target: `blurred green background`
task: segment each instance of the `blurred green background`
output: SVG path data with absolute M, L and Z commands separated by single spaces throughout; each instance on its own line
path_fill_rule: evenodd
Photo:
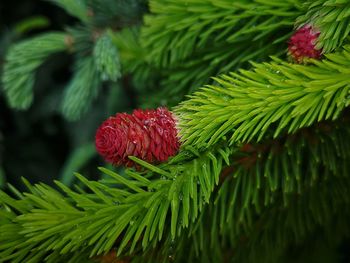
M 52 185 L 54 179 L 59 179 L 68 184 L 72 184 L 74 179 L 72 175 L 75 170 L 81 172 L 90 179 L 97 179 L 98 175 L 96 167 L 104 163 L 97 155 L 93 144 L 95 131 L 100 123 L 108 116 L 119 111 L 128 111 L 136 106 L 137 95 L 127 78 L 122 79 L 118 82 L 102 87 L 97 98 L 88 112 L 78 121 L 66 121 L 58 111 L 61 98 L 65 87 L 73 74 L 73 56 L 66 53 L 60 53 L 50 57 L 37 71 L 34 89 L 34 102 L 27 111 L 11 110 L 0 87 L 0 187 L 4 189 L 5 183 L 9 183 L 22 190 L 26 189 L 19 178 L 24 177 L 33 183 L 42 182 Z M 76 24 L 77 19 L 69 15 L 62 9 L 48 2 L 33 0 L 21 0 L 17 1 L 1 1 L 0 6 L 0 67 L 3 67 L 6 52 L 11 44 L 48 31 L 62 31 L 68 26 Z

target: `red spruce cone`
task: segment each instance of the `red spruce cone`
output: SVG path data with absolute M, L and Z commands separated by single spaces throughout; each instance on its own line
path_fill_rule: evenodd
M 295 32 L 292 36 L 289 41 L 288 52 L 290 56 L 294 59 L 295 62 L 300 63 L 306 62 L 307 58 L 311 58 L 320 59 L 322 55 L 322 50 L 316 49 L 316 43 L 319 36 L 320 32 L 308 24 L 302 27 Z
M 161 162 L 166 161 L 169 157 L 174 155 L 178 152 L 179 146 L 179 141 L 177 135 L 176 122 L 172 113 L 166 107 L 161 107 L 154 110 L 134 110 L 132 114 L 122 113 L 118 113 L 114 116 L 109 117 L 98 129 L 96 133 L 95 142 L 96 148 L 99 154 L 107 161 L 115 165 L 119 165 L 123 164 L 130 167 L 134 164 L 127 156 L 134 156 L 151 163 L 156 162 Z

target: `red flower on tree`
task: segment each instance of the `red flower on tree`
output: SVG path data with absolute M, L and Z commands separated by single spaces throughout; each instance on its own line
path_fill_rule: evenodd
M 154 110 L 134 110 L 132 114 L 122 113 L 118 113 L 114 116 L 109 117 L 98 129 L 96 133 L 95 142 L 96 148 L 98 152 L 106 161 L 116 165 L 122 165 L 131 166 L 134 164 L 127 156 L 135 156 L 148 162 L 161 162 L 165 161 L 171 156 L 175 155 L 178 151 L 180 145 L 177 135 L 176 122 L 172 113 L 163 106 Z

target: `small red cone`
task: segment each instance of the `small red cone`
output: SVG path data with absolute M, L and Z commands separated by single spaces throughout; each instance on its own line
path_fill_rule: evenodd
M 300 63 L 304 63 L 309 58 L 321 59 L 322 54 L 322 50 L 315 48 L 320 32 L 308 24 L 298 29 L 291 37 L 288 44 L 288 51 L 289 55 L 293 58 L 295 62 Z
M 114 116 L 109 117 L 97 130 L 95 138 L 95 144 L 97 151 L 106 161 L 116 165 L 134 166 L 134 163 L 127 156 L 134 156 L 150 163 L 161 162 L 166 161 L 169 157 L 174 155 L 178 152 L 180 144 L 177 135 L 176 122 L 172 113 L 166 107 L 161 107 L 154 110 L 134 110 L 132 114 L 122 113 L 118 113 Z

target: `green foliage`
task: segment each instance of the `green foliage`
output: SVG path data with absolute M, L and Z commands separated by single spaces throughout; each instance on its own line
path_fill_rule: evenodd
M 22 243 L 25 234 L 19 232 L 22 230 L 20 226 L 13 223 L 17 215 L 6 206 L 0 210 L 0 229 L 2 235 L 0 239 L 3 240 L 6 235 L 6 242 L 1 242 L 0 250 L 7 252 L 1 254 L 0 262 L 8 262 L 9 258 L 13 263 L 28 262 L 34 263 L 37 262 L 42 262 L 43 258 L 47 262 L 53 263 L 62 261 L 72 263 L 89 262 L 88 256 L 85 250 L 81 250 L 80 253 L 71 254 L 73 253 L 61 254 L 56 251 L 47 256 L 46 248 L 50 245 L 50 241 L 45 243 L 41 246 L 36 247 L 27 243 Z M 20 195 L 17 197 L 23 200 L 17 202 L 17 206 L 22 213 L 32 206 L 25 207 L 24 199 L 24 195 L 17 193 Z M 0 193 L 0 198 L 10 200 L 8 197 Z
M 268 143 L 252 146 L 241 158 L 237 158 L 236 169 L 231 180 L 227 180 L 221 188 L 215 201 L 218 206 L 217 219 L 220 234 L 230 233 L 230 239 L 234 240 L 243 235 L 251 236 L 252 223 L 257 219 L 256 214 L 269 213 L 269 208 L 277 205 L 286 208 L 295 206 L 295 196 L 309 195 L 309 189 L 322 187 L 324 183 L 334 180 L 339 177 L 341 181 L 347 180 L 349 166 L 348 162 L 350 155 L 347 149 L 349 141 L 342 139 L 350 133 L 348 123 L 342 120 L 336 123 L 337 128 L 331 128 L 330 123 L 323 123 L 311 130 L 303 130 L 292 136 Z M 313 217 L 321 220 L 323 216 L 316 214 L 325 211 L 316 209 L 317 206 L 310 206 L 315 208 Z M 302 229 L 295 229 L 292 233 L 299 237 L 306 232 Z M 291 240 L 286 238 L 285 243 Z M 226 207 L 228 202 L 230 206 Z M 343 127 L 337 125 L 344 125 Z
M 0 255 L 3 260 L 13 260 L 19 258 L 26 261 L 33 260 L 34 253 L 40 251 L 41 253 L 36 260 L 57 252 L 61 254 L 71 253 L 78 254 L 85 248 L 90 250 L 90 256 L 98 255 L 107 252 L 113 247 L 116 239 L 121 236 L 121 242 L 118 246 L 118 254 L 128 247 L 129 252 L 133 251 L 136 245 L 141 243 L 142 234 L 142 245 L 144 249 L 151 244 L 156 244 L 157 240 L 161 240 L 165 232 L 170 231 L 172 238 L 178 236 L 183 228 L 187 227 L 191 221 L 195 221 L 205 203 L 208 203 L 214 186 L 218 184 L 221 167 L 230 154 L 230 150 L 224 148 L 214 152 L 206 152 L 197 156 L 189 151 L 184 151 L 168 163 L 157 167 L 131 157 L 136 162 L 148 169 L 148 172 L 140 173 L 130 170 L 126 170 L 127 177 L 123 177 L 118 174 L 104 168 L 99 169 L 110 177 L 99 182 L 89 181 L 77 173 L 79 180 L 91 191 L 87 192 L 79 188 L 75 192 L 59 182 L 55 182 L 67 197 L 47 185 L 41 184 L 33 186 L 26 183 L 31 193 L 19 194 L 20 200 L 15 200 L 2 191 L 0 201 L 7 212 L 12 214 L 12 220 L 6 224 L 7 231 L 0 238 L 2 244 L 13 242 L 11 247 L 6 246 L 1 249 Z M 167 218 L 171 218 L 171 226 L 165 223 Z M 17 211 L 21 215 L 14 218 Z M 22 249 L 26 245 L 28 249 Z
M 62 8 L 68 13 L 73 16 L 79 19 L 83 22 L 87 22 L 89 20 L 88 11 L 87 5 L 85 0 L 46 0 L 53 3 Z
M 339 239 L 350 235 L 350 230 L 346 220 L 350 214 L 348 209 L 341 210 L 350 203 L 348 170 L 350 154 L 347 150 L 350 142 L 347 138 L 350 132 L 348 119 L 343 118 L 335 123 L 325 122 L 308 129 L 304 129 L 294 135 L 254 145 L 247 145 L 239 151 L 233 153 L 231 169 L 223 171 L 219 187 L 214 191 L 208 204 L 204 207 L 197 220 L 192 222 L 186 230 L 182 232 L 175 242 L 169 238 L 158 247 L 154 249 L 150 248 L 146 254 L 141 256 L 136 262 L 167 262 L 168 257 L 178 262 L 255 262 L 258 257 L 260 262 L 286 262 L 280 258 L 285 255 L 289 245 L 303 243 L 308 236 L 324 231 L 331 237 L 334 230 L 337 234 L 335 238 Z M 335 230 L 333 220 L 337 220 L 337 226 Z
M 171 104 L 182 99 L 185 94 L 209 83 L 175 108 L 182 145 L 181 152 L 164 163 L 155 165 L 130 156 L 138 167 L 117 172 L 100 167 L 103 179 L 94 182 L 76 173 L 77 184 L 72 187 L 71 171 L 80 169 L 94 154 L 94 148 L 87 138 L 89 133 L 83 129 L 72 129 L 82 146 L 69 155 L 61 177 L 54 187 L 41 183 L 33 185 L 24 179 L 28 192 L 22 193 L 9 184 L 7 191 L 0 191 L 0 262 L 87 262 L 114 250 L 120 256 L 130 256 L 134 262 L 257 262 L 287 262 L 285 257 L 291 247 L 301 245 L 313 236 L 319 235 L 335 244 L 350 234 L 348 222 L 350 197 L 349 162 L 350 132 L 347 107 L 349 103 L 350 45 L 344 45 L 348 32 L 348 1 L 339 0 L 302 2 L 295 0 L 284 1 L 252 0 L 248 1 L 150 0 L 150 13 L 145 16 L 145 26 L 140 26 L 140 14 L 144 11 L 143 0 L 127 1 L 65 1 L 53 0 L 70 14 L 80 19 L 82 23 L 68 29 L 67 33 L 50 33 L 14 45 L 8 54 L 3 79 L 4 89 L 11 106 L 24 109 L 30 105 L 35 71 L 50 54 L 65 50 L 74 53 L 74 74 L 63 95 L 61 111 L 68 120 L 77 120 L 90 108 L 104 80 L 109 88 L 118 88 L 107 93 L 108 111 L 117 103 L 123 104 L 123 90 L 117 81 L 123 74 L 132 79 L 140 95 L 155 92 L 154 101 L 146 99 L 151 104 Z M 342 47 L 337 53 L 326 54 L 323 61 L 311 60 L 311 65 L 296 65 L 283 61 L 288 36 L 298 16 L 298 24 L 313 22 L 322 29 L 320 44 L 326 52 Z M 272 62 L 263 62 L 272 54 Z M 249 60 L 253 69 L 247 70 Z
M 349 24 L 350 22 L 350 4 L 348 1 L 328 0 L 319 0 L 317 1 L 309 1 L 305 4 L 308 6 L 308 12 L 299 17 L 296 22 L 298 26 L 302 26 L 305 24 L 310 24 L 320 31 L 320 35 L 317 42 L 316 48 L 322 49 L 324 53 L 328 53 L 332 51 L 341 46 L 348 36 L 350 32 Z
M 276 48 L 271 45 L 266 45 L 264 40 L 260 41 L 256 41 L 254 45 L 247 46 L 242 43 L 237 44 L 233 47 L 229 45 L 207 49 L 202 52 L 198 52 L 188 61 L 181 62 L 173 68 L 166 69 L 161 71 L 161 85 L 162 89 L 156 93 L 155 101 L 161 101 L 169 95 L 171 96 L 164 104 L 174 105 L 183 100 L 184 95 L 192 92 L 204 85 L 213 81 L 212 77 L 224 72 L 228 72 L 239 67 L 247 67 L 248 61 L 254 58 L 258 58 L 258 60 L 262 60 L 266 54 L 273 53 L 278 56 L 285 52 L 276 53 Z
M 46 17 L 40 16 L 36 16 L 28 18 L 27 18 L 21 21 L 15 25 L 14 30 L 17 34 L 22 34 L 32 30 L 37 29 L 46 28 L 50 23 L 50 22 Z
M 35 72 L 40 65 L 52 54 L 63 51 L 67 49 L 65 42 L 66 34 L 57 32 L 58 33 L 50 33 L 44 34 L 11 46 L 6 57 L 6 62 L 4 68 L 4 72 L 2 77 L 3 87 L 6 96 L 11 107 L 19 109 L 26 109 L 31 105 L 33 98 L 33 87 L 35 80 Z
M 177 107 L 176 112 L 180 119 L 179 124 L 181 138 L 185 145 L 191 144 L 199 147 L 212 145 L 226 135 L 230 136 L 230 143 L 235 144 L 241 141 L 261 140 L 268 128 L 274 125 L 274 138 L 285 131 L 292 133 L 303 127 L 309 126 L 315 122 L 327 119 L 336 119 L 349 102 L 348 96 L 349 90 L 349 68 L 350 46 L 345 46 L 342 52 L 326 55 L 327 60 L 319 61 L 313 60 L 311 66 L 291 64 L 274 58 L 272 63 L 252 63 L 254 67 L 252 71 L 242 70 L 238 73 L 233 73 L 215 78 L 217 84 L 208 86 L 195 93 Z
M 80 19 L 82 24 L 67 28 L 67 33 L 47 33 L 29 40 L 25 40 L 12 46 L 7 54 L 3 77 L 4 90 L 9 102 L 10 107 L 18 109 L 26 109 L 31 105 L 33 98 L 32 90 L 35 80 L 35 71 L 46 59 L 51 54 L 66 50 L 76 53 L 75 69 L 73 76 L 65 92 L 62 104 L 62 113 L 69 120 L 78 120 L 89 108 L 93 99 L 97 96 L 100 83 L 107 80 L 116 81 L 121 76 L 120 61 L 117 47 L 113 43 L 111 39 L 111 23 L 118 23 L 120 27 L 133 25 L 139 23 L 139 18 L 143 11 L 141 1 L 120 2 L 110 1 L 91 1 L 49 0 L 61 7 L 68 13 Z M 25 21 L 14 29 L 18 31 L 23 31 L 27 28 L 39 27 L 46 23 L 44 19 L 35 19 L 30 21 Z M 101 17 L 106 9 L 113 13 L 103 24 Z M 132 12 L 134 16 L 128 17 L 126 13 L 122 14 L 122 10 Z M 90 63 L 91 54 L 94 62 Z
M 131 157 L 136 162 L 148 170 L 142 171 L 127 170 L 124 177 L 104 168 L 100 168 L 108 177 L 99 182 L 89 181 L 77 174 L 78 179 L 90 190 L 79 188 L 75 191 L 56 181 L 63 194 L 43 184 L 32 186 L 27 183 L 30 193 L 21 194 L 13 190 L 20 200 L 13 199 L 2 192 L 0 199 L 7 212 L 12 214 L 12 219 L 0 225 L 7 228 L 0 240 L 3 244 L 11 242 L 12 246 L 0 248 L 0 256 L 6 260 L 16 259 L 39 261 L 45 258 L 57 259 L 56 255 L 73 258 L 87 256 L 81 249 L 89 252 L 89 257 L 107 252 L 114 247 L 121 253 L 139 253 L 142 248 L 147 253 L 135 258 L 135 262 L 162 262 L 169 257 L 174 258 L 175 262 L 192 261 L 210 262 L 224 256 L 226 251 L 235 246 L 240 249 L 233 259 L 239 261 L 242 257 L 253 261 L 258 256 L 267 263 L 277 259 L 291 242 L 304 240 L 305 236 L 317 230 L 319 226 L 329 226 L 336 213 L 346 212 L 338 208 L 350 202 L 348 180 L 349 141 L 343 139 L 348 137 L 350 131 L 347 119 L 341 119 L 331 131 L 332 122 L 320 124 L 315 131 L 305 129 L 293 136 L 264 144 L 252 145 L 245 150 L 237 151 L 221 148 L 201 153 L 190 147 L 168 162 L 157 167 Z M 231 164 L 234 170 L 230 169 L 219 179 L 223 163 L 230 159 L 234 160 Z M 248 241 L 238 246 L 236 241 L 249 236 Z M 339 226 L 346 226 L 346 222 L 339 216 Z M 328 204 L 318 201 L 330 195 Z M 162 251 L 156 249 L 162 239 Z M 301 197 L 296 201 L 295 192 Z M 275 252 L 264 254 L 266 250 Z M 166 225 L 167 219 L 172 224 Z M 212 251 L 209 256 L 205 251 Z M 342 235 L 349 233 L 343 230 Z M 215 187 L 220 182 L 220 188 Z
M 86 113 L 90 106 L 93 100 L 98 94 L 98 89 L 100 86 L 100 79 L 97 72 L 94 61 L 92 57 L 87 57 L 77 62 L 75 69 L 76 73 L 68 86 L 65 91 L 63 99 L 62 108 L 62 114 L 69 120 L 75 120 L 79 119 L 82 114 Z
M 172 1 L 174 0 L 162 1 L 152 0 L 150 4 L 151 15 L 145 17 L 145 27 L 142 33 L 142 42 L 150 52 L 147 58 L 158 65 L 163 67 L 185 59 L 196 50 L 211 47 L 216 47 L 223 43 L 231 44 L 233 46 L 238 42 L 248 41 L 248 39 L 255 41 L 267 36 L 271 36 L 276 31 L 289 26 L 293 25 L 295 19 L 301 5 L 301 1 L 286 1 L 282 3 L 278 1 L 238 1 L 234 2 L 226 0 L 212 1 L 208 0 L 204 1 L 194 0 Z
M 303 243 L 308 237 L 313 236 L 325 235 L 325 242 L 330 242 L 335 245 L 340 240 L 350 237 L 350 231 L 348 221 L 350 214 L 348 207 L 350 203 L 349 196 L 349 182 L 348 178 L 344 179 L 334 178 L 316 185 L 299 198 L 292 198 L 288 207 L 281 209 L 276 205 L 263 215 L 249 234 L 250 239 L 247 243 L 237 247 L 239 249 L 239 253 L 236 257 L 234 262 L 240 262 L 243 258 L 248 262 L 255 262 L 255 258 L 261 259 L 261 262 L 288 262 L 288 257 L 286 257 L 286 250 L 290 249 L 290 244 L 296 244 L 302 247 Z M 273 251 L 271 254 L 267 251 Z M 262 229 L 261 225 L 265 226 Z
M 133 74 L 133 79 L 138 88 L 139 87 L 146 82 L 150 82 L 149 78 L 151 78 L 154 70 L 150 65 L 145 64 L 146 58 L 146 49 L 142 48 L 139 42 L 138 37 L 140 29 L 137 27 L 132 27 L 130 28 L 124 29 L 118 32 L 112 32 L 111 37 L 113 44 L 117 46 L 119 51 L 123 74 Z
M 349 236 L 350 232 L 347 220 L 349 216 L 349 180 L 342 178 L 332 178 L 331 180 L 316 184 L 302 195 L 297 197 L 289 195 L 289 205 L 285 206 L 277 202 L 272 206 L 265 208 L 259 217 L 252 216 L 252 223 L 236 222 L 238 215 L 233 215 L 228 222 L 224 221 L 224 225 L 222 229 L 220 220 L 223 213 L 227 212 L 227 203 L 232 195 L 232 186 L 236 185 L 230 182 L 222 186 L 224 191 L 229 191 L 231 195 L 223 197 L 219 195 L 204 212 L 196 224 L 175 244 L 175 248 L 167 247 L 162 255 L 154 253 L 148 262 L 167 262 L 160 259 L 170 252 L 175 262 L 226 262 L 256 262 L 257 258 L 262 262 L 293 262 L 293 255 L 288 255 L 288 250 L 292 244 L 298 244 L 302 246 L 308 236 L 316 236 L 324 233 L 326 237 L 324 242 L 330 241 L 336 243 L 334 239 L 340 240 Z M 248 228 L 244 229 L 243 224 L 249 224 Z M 138 262 L 145 262 L 142 257 Z M 324 204 L 319 200 L 327 200 Z M 338 193 L 334 199 L 334 192 Z M 231 251 L 234 246 L 234 252 Z
M 302 7 L 300 1 L 253 1 L 237 1 L 233 2 L 228 0 L 212 1 L 208 0 L 204 1 L 195 0 L 191 1 L 162 1 L 154 0 L 149 2 L 151 14 L 145 16 L 145 25 L 141 31 L 140 44 L 147 52 L 145 67 L 151 67 L 156 68 L 161 78 L 160 82 L 161 90 L 157 87 L 151 100 L 159 101 L 163 104 L 175 105 L 182 100 L 185 95 L 210 82 L 211 77 L 234 70 L 240 67 L 248 67 L 248 60 L 264 61 L 269 54 L 279 56 L 284 54 L 285 42 L 291 33 L 295 19 L 301 14 Z M 163 97 L 169 97 L 165 101 Z
M 94 47 L 93 54 L 94 59 L 97 70 L 99 71 L 103 80 L 109 80 L 116 81 L 121 75 L 120 62 L 117 48 L 114 46 L 108 33 L 106 33 L 99 37 Z

